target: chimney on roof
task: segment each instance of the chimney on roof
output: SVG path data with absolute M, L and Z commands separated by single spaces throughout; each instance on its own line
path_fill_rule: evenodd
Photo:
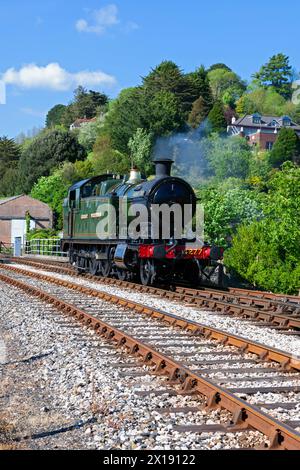
M 236 118 L 234 115 L 232 118 L 232 124 L 235 124 L 236 120 Z

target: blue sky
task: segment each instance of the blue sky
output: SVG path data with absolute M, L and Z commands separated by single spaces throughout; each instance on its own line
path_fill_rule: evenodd
M 191 71 L 201 64 L 208 66 L 217 62 L 224 62 L 245 79 L 250 79 L 251 75 L 275 53 L 282 52 L 289 55 L 293 66 L 300 72 L 299 31 L 300 3 L 289 0 L 275 0 L 271 2 L 231 0 L 202 1 L 198 0 L 71 0 L 2 0 L 0 4 L 0 77 L 6 84 L 7 96 L 5 105 L 0 105 L 0 135 L 14 136 L 35 126 L 43 126 L 46 113 L 53 105 L 60 103 L 67 104 L 71 99 L 74 88 L 81 82 L 88 88 L 104 91 L 114 98 L 122 88 L 139 84 L 141 76 L 146 75 L 150 69 L 165 59 L 173 60 L 186 71 Z

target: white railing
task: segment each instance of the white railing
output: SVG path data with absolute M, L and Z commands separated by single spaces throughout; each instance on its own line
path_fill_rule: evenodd
M 37 255 L 41 256 L 62 257 L 67 257 L 68 253 L 61 251 L 61 244 L 60 239 L 33 239 L 26 242 L 24 248 L 23 253 L 26 255 Z

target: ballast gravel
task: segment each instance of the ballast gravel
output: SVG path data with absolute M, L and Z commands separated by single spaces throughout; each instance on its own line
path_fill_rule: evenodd
M 79 285 L 92 288 L 102 292 L 116 295 L 123 298 L 142 303 L 150 307 L 154 307 L 187 319 L 201 323 L 208 326 L 223 330 L 228 332 L 245 338 L 286 352 L 296 356 L 300 356 L 300 341 L 299 337 L 287 336 L 267 327 L 257 326 L 247 320 L 218 315 L 212 312 L 184 305 L 175 301 L 162 299 L 157 296 L 149 294 L 145 294 L 117 286 L 112 286 L 91 281 L 82 277 L 59 274 L 36 269 L 32 267 L 19 264 L 13 264 L 17 267 L 26 270 L 72 282 Z
M 165 414 L 161 412 L 163 408 L 188 406 L 195 407 L 204 404 L 201 397 L 171 395 L 165 390 L 170 388 L 165 378 L 152 376 L 144 365 L 137 369 L 135 360 L 122 354 L 91 331 L 81 326 L 73 319 L 59 313 L 51 306 L 0 281 L 0 446 L 8 444 L 14 448 L 35 449 L 152 449 L 156 450 L 183 449 L 228 449 L 266 445 L 267 439 L 255 430 L 242 433 L 179 433 L 174 426 L 183 425 L 228 423 L 232 417 L 226 410 L 220 410 Z M 122 376 L 120 363 L 128 363 L 130 370 L 145 371 L 143 376 Z M 154 394 L 154 390 L 161 390 L 165 393 L 160 396 Z M 140 391 L 150 391 L 145 395 L 139 395 Z

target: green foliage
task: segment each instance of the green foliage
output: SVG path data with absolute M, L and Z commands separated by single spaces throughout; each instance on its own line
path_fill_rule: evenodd
M 270 87 L 274 88 L 276 92 L 286 99 L 290 98 L 291 94 L 291 83 L 293 74 L 292 72 L 292 68 L 289 63 L 289 57 L 281 53 L 275 55 L 270 58 L 269 62 L 261 67 L 260 71 L 254 74 L 254 78 L 259 85 L 264 88 Z
M 18 179 L 18 171 L 17 167 L 18 161 L 20 157 L 20 146 L 16 144 L 14 140 L 3 136 L 0 140 L 0 194 L 4 196 L 11 196 L 15 194 L 16 190 L 16 183 Z
M 257 151 L 253 150 L 251 155 L 249 169 L 249 176 L 248 180 L 249 184 L 259 189 L 264 190 L 269 179 L 271 173 L 272 167 L 270 163 L 269 152 L 267 151 Z
M 300 140 L 297 134 L 293 129 L 289 128 L 282 128 L 280 131 L 277 139 L 270 154 L 270 162 L 274 167 L 278 167 L 286 161 L 290 161 L 299 159 L 300 155 Z
M 84 124 L 80 129 L 78 135 L 78 140 L 79 144 L 83 146 L 87 152 L 93 151 L 92 150 L 98 136 L 99 135 L 104 124 L 103 123 L 104 118 L 102 117 L 101 119 L 97 119 L 97 121 Z
M 193 104 L 193 106 L 188 118 L 188 122 L 191 127 L 195 129 L 198 128 L 201 123 L 205 120 L 208 115 L 208 110 L 205 101 L 201 95 Z
M 252 114 L 256 112 L 267 115 L 281 116 L 286 113 L 286 108 L 287 104 L 284 98 L 277 92 L 272 88 L 265 89 L 263 88 L 257 88 L 250 93 L 244 95 L 237 101 L 236 110 L 240 115 L 247 114 Z
M 51 170 L 64 161 L 69 161 L 74 162 L 83 159 L 86 155 L 84 148 L 80 145 L 75 137 L 69 132 L 54 130 L 49 130 L 42 133 L 29 144 L 22 153 L 20 160 L 20 169 L 21 187 L 24 192 L 29 192 L 36 181 L 42 176 L 46 176 L 50 175 Z
M 0 160 L 1 170 L 5 167 L 9 167 L 10 165 L 18 160 L 20 156 L 20 148 L 15 142 L 13 139 L 8 139 L 8 138 L 4 136 L 5 137 L 0 137 Z
M 224 69 L 230 72 L 233 70 L 225 64 L 223 63 L 216 63 L 209 67 L 208 72 L 210 72 L 217 69 Z
M 212 94 L 209 80 L 207 71 L 205 69 L 203 65 L 194 72 L 187 74 L 187 78 L 189 79 L 192 84 L 193 93 L 196 99 L 193 102 L 193 107 L 197 99 L 202 98 L 206 116 L 207 116 L 209 112 L 213 106 L 214 100 Z M 189 111 L 192 112 L 192 109 Z
M 224 113 L 224 109 L 223 105 L 220 101 L 216 101 L 213 107 L 208 116 L 208 120 L 210 127 L 211 132 L 221 133 L 225 133 L 227 126 L 227 124 Z
M 74 92 L 74 96 L 73 100 L 65 109 L 62 115 L 61 119 L 60 124 L 62 124 L 67 128 L 71 127 L 70 126 L 76 119 L 83 118 L 91 119 L 105 110 L 108 104 L 108 98 L 105 94 L 97 92 L 90 90 L 88 91 L 81 86 L 79 86 Z
M 181 107 L 181 111 L 186 115 L 191 110 L 192 104 L 199 95 L 197 96 L 199 84 L 201 81 L 200 73 L 198 76 L 196 71 L 192 77 L 186 76 L 174 62 L 168 61 L 164 61 L 154 69 L 150 73 L 148 76 L 143 78 L 143 87 L 148 95 L 152 97 L 159 93 L 171 93 L 176 97 Z
M 78 161 L 74 163 L 66 162 L 58 168 L 50 175 L 46 177 L 42 176 L 33 187 L 30 194 L 33 198 L 37 199 L 49 205 L 54 212 L 56 220 L 56 224 L 57 229 L 62 229 L 62 204 L 65 197 L 67 196 L 69 187 L 76 182 L 93 176 L 94 174 L 92 163 L 86 160 L 84 161 Z
M 178 99 L 175 95 L 170 92 L 166 91 L 161 91 L 156 93 L 150 103 L 149 111 L 151 120 L 149 128 L 155 135 L 160 136 L 166 135 L 173 132 L 177 132 L 184 128 L 185 122 L 181 109 L 180 103 Z
M 237 74 L 224 68 L 215 68 L 209 72 L 208 76 L 213 96 L 215 100 L 223 100 L 225 97 L 225 104 L 231 105 L 244 93 L 246 89 L 246 85 Z
M 32 229 L 34 230 L 30 230 L 26 235 L 26 240 L 28 241 L 35 240 L 58 239 L 57 233 L 55 230 L 51 229 Z
M 214 243 L 226 247 L 231 238 L 236 231 L 238 225 L 244 222 L 249 222 L 261 216 L 262 212 L 260 197 L 254 192 L 237 187 L 232 189 L 225 188 L 219 186 L 204 188 L 196 192 L 204 208 L 205 214 L 205 240 L 210 243 Z
M 50 109 L 46 117 L 46 127 L 49 128 L 54 127 L 61 124 L 64 113 L 66 109 L 66 105 L 59 104 Z
M 94 146 L 93 153 L 93 157 L 91 161 L 93 167 L 96 174 L 104 174 L 108 172 L 118 174 L 126 174 L 130 169 L 130 160 L 128 156 L 123 154 L 117 150 L 115 150 L 112 146 L 111 138 L 107 135 L 103 134 L 97 140 Z
M 204 144 L 204 150 L 208 161 L 216 177 L 219 181 L 223 181 L 224 179 L 233 177 L 242 179 L 246 179 L 249 174 L 251 155 L 251 151 L 248 144 L 244 139 L 239 137 L 221 138 L 216 134 L 209 139 L 206 140 Z
M 68 186 L 62 178 L 61 172 L 57 170 L 55 173 L 47 177 L 41 177 L 34 186 L 31 191 L 31 197 L 39 200 L 49 205 L 54 212 L 55 213 L 57 226 L 58 228 L 62 228 L 62 205 L 63 199 L 67 196 L 68 192 Z
M 153 144 L 153 135 L 149 133 L 144 129 L 138 128 L 136 132 L 133 137 L 129 141 L 128 146 L 130 150 L 131 154 L 132 163 L 146 175 L 150 174 L 153 167 L 151 156 Z
M 110 108 L 105 121 L 105 130 L 110 137 L 113 148 L 124 154 L 128 153 L 128 144 L 129 140 L 134 134 L 138 128 L 149 128 L 146 117 L 148 112 L 147 110 L 146 97 L 143 89 L 138 87 L 123 90 Z
M 290 116 L 299 126 L 300 124 L 300 104 L 296 106 L 292 106 L 290 110 L 287 110 L 286 108 L 286 114 Z
M 233 245 L 226 255 L 226 265 L 254 284 L 264 289 L 291 294 L 298 294 L 300 286 L 300 253 L 299 249 L 300 243 L 300 215 L 299 211 L 300 197 L 300 169 L 289 163 L 285 163 L 282 171 L 276 172 L 269 183 L 270 190 L 264 205 L 265 218 L 249 225 L 244 225 L 239 228 L 233 240 Z

